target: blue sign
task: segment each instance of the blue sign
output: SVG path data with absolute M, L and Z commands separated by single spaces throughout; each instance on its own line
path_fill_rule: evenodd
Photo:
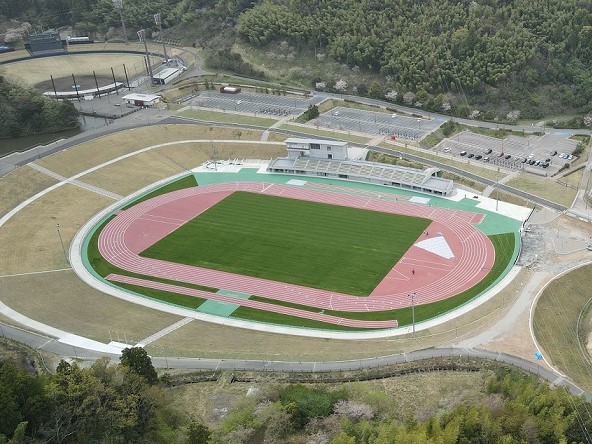
M 542 358 L 542 354 L 538 351 L 534 353 L 534 358 L 538 360 L 541 360 Z

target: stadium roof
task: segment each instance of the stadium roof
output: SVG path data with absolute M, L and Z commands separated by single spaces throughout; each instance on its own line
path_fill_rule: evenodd
M 283 172 L 298 174 L 318 175 L 326 177 L 335 177 L 389 185 L 401 186 L 419 191 L 448 195 L 453 191 L 453 181 L 434 176 L 439 170 L 435 168 L 430 168 L 426 170 L 422 170 L 392 165 L 361 161 L 353 161 L 322 159 L 306 157 L 292 158 L 277 158 L 269 164 L 268 171 Z

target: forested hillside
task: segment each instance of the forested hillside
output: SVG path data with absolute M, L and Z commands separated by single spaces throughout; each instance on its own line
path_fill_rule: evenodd
M 537 119 L 552 115 L 575 114 L 582 116 L 592 111 L 592 0 L 291 0 L 124 0 L 124 11 L 129 37 L 135 40 L 135 31 L 141 28 L 156 31 L 153 14 L 161 11 L 167 37 L 188 45 L 204 46 L 212 69 L 231 69 L 246 75 L 261 72 L 261 65 L 274 66 L 277 59 L 267 57 L 279 48 L 287 48 L 285 59 L 295 61 L 284 69 L 301 68 L 305 72 L 297 81 L 326 90 L 373 96 L 454 115 L 509 121 L 526 118 Z M 80 33 L 91 33 L 100 38 L 117 38 L 120 27 L 119 15 L 111 0 L 0 0 L 0 17 L 30 21 L 35 28 L 70 26 Z M 331 76 L 318 67 L 329 61 L 339 62 L 343 68 Z M 237 53 L 234 43 L 237 36 L 246 46 Z M 285 77 L 263 70 L 266 77 Z
M 16 137 L 51 132 L 58 132 L 63 130 L 76 128 L 79 124 L 77 120 L 79 113 L 70 101 L 57 101 L 45 96 L 34 90 L 26 88 L 8 82 L 0 75 L 0 138 Z
M 549 99 L 560 103 L 565 107 L 582 112 L 589 112 L 592 98 L 592 1 L 588 0 L 433 0 L 429 1 L 401 0 L 394 1 L 362 0 L 293 0 L 285 2 L 265 0 L 239 17 L 237 29 L 240 36 L 255 46 L 264 46 L 283 39 L 296 46 L 312 45 L 352 68 L 380 72 L 385 78 L 385 93 L 394 89 L 400 99 L 408 91 L 415 95 L 407 101 L 426 103 L 434 108 L 441 107 L 444 100 L 439 94 L 451 93 L 469 102 L 481 102 L 474 97 L 481 95 L 493 97 L 495 89 L 502 89 L 505 96 L 501 98 L 522 111 L 524 117 L 540 118 Z M 462 113 L 469 114 L 467 103 Z M 544 98 L 546 94 L 560 96 L 556 97 Z M 553 87 L 545 91 L 541 86 Z
M 524 373 L 498 366 L 465 375 L 476 387 L 464 396 L 461 387 L 438 400 L 416 400 L 413 410 L 404 410 L 398 398 L 409 398 L 411 393 L 388 393 L 381 384 L 360 382 L 325 385 L 321 383 L 305 385 L 267 382 L 231 383 L 218 371 L 219 381 L 198 383 L 191 387 L 172 387 L 175 376 L 165 375 L 159 380 L 146 351 L 140 348 L 125 349 L 119 365 L 111 366 L 106 358 L 100 359 L 87 369 L 61 361 L 55 375 L 33 376 L 0 359 L 0 443 L 106 443 L 269 444 L 292 443 L 326 444 L 481 443 L 526 444 L 589 443 L 592 426 L 592 405 L 559 389 L 552 389 Z M 424 392 L 438 393 L 438 387 L 429 387 Z M 200 396 L 186 398 L 194 388 Z M 437 378 L 446 379 L 450 376 L 441 372 Z

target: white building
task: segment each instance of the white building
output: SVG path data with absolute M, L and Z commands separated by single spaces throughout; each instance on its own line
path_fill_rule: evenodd
M 293 159 L 300 157 L 307 157 L 319 159 L 325 159 L 346 160 L 348 157 L 348 142 L 342 142 L 317 139 L 289 138 L 285 140 L 288 153 L 288 158 Z
M 177 68 L 165 68 L 153 76 L 154 84 L 164 85 L 169 83 L 181 75 L 182 73 L 181 69 Z
M 156 105 L 160 100 L 160 96 L 151 94 L 132 93 L 124 96 L 121 98 L 128 104 L 132 104 L 136 106 L 143 106 L 152 107 Z
M 453 181 L 441 178 L 440 170 L 436 168 L 430 168 L 423 170 L 386 164 L 362 161 L 347 160 L 347 143 L 325 140 L 288 138 L 285 142 L 289 157 L 278 157 L 268 165 L 267 171 L 276 173 L 315 176 L 343 179 L 401 188 L 442 196 L 450 196 L 454 191 Z

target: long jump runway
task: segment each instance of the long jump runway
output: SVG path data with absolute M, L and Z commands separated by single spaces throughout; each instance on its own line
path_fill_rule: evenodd
M 124 270 L 149 276 L 239 292 L 318 308 L 318 313 L 207 292 L 114 274 L 107 276 L 109 280 L 215 300 L 336 324 L 368 328 L 384 328 L 397 326 L 396 321 L 366 321 L 354 320 L 323 314 L 323 309 L 350 312 L 383 311 L 407 307 L 412 303 L 409 295 L 415 293 L 415 304 L 424 304 L 449 298 L 475 285 L 490 271 L 495 259 L 493 246 L 487 237 L 470 224 L 482 221 L 483 214 L 427 206 L 383 199 L 379 194 L 374 197 L 345 195 L 328 186 L 326 191 L 321 188 L 309 189 L 305 187 L 253 182 L 235 182 L 222 184 L 193 187 L 158 196 L 120 212 L 105 226 L 99 237 L 99 251 L 107 261 Z M 244 191 L 323 203 L 426 218 L 432 219 L 432 223 L 368 297 L 355 296 L 187 265 L 140 257 L 140 253 L 235 191 Z M 420 247 L 425 242 L 438 241 L 438 237 L 445 239 L 453 257 L 444 257 Z

